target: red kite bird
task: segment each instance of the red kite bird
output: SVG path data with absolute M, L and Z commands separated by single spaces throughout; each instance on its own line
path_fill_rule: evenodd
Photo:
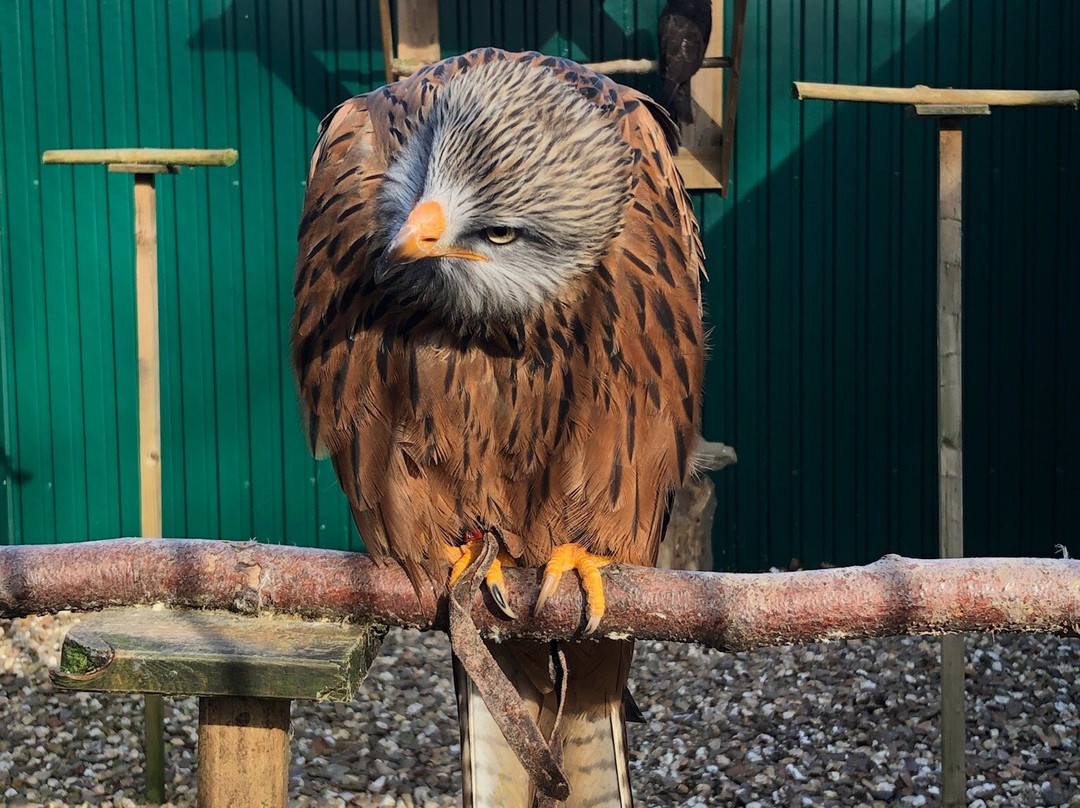
M 649 97 L 565 60 L 532 53 L 514 54 L 488 48 L 430 65 L 407 79 L 345 102 L 325 119 L 313 156 L 300 228 L 292 330 L 293 362 L 313 448 L 329 453 L 366 547 L 376 560 L 402 563 L 418 591 L 445 591 L 453 560 L 460 571 L 476 549 L 477 525 L 499 537 L 501 563 L 547 567 L 539 610 L 566 570 L 577 570 L 589 601 L 588 633 L 603 619 L 601 567 L 611 560 L 652 565 L 664 532 L 673 491 L 689 471 L 698 426 L 703 365 L 700 282 L 704 262 L 696 223 L 673 158 L 678 133 L 666 115 Z M 634 643 L 606 640 L 565 643 L 564 699 L 549 676 L 549 645 L 515 641 L 489 647 L 548 738 L 561 708 L 555 743 L 571 790 L 566 806 L 631 806 L 622 695 Z M 458 671 L 465 805 L 528 808 L 537 789 L 497 729 L 471 682 Z M 507 604 L 497 563 L 486 577 L 492 596 L 509 615 L 534 604 Z

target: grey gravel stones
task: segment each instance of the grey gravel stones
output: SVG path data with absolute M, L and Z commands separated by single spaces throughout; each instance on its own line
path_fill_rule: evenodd
M 936 640 L 908 637 L 778 648 L 728 656 L 695 646 L 640 642 L 631 686 L 647 721 L 630 727 L 633 775 L 638 806 L 742 806 L 746 808 L 895 808 L 940 805 Z M 459 804 L 458 742 L 448 645 L 444 636 L 392 629 L 360 693 L 348 704 L 294 703 L 290 805 L 376 808 L 429 808 Z M 0 622 L 0 806 L 97 806 L 117 808 L 142 805 L 141 698 L 53 691 L 46 670 L 56 662 L 62 634 L 78 618 L 64 615 Z M 1080 808 L 1080 640 L 1033 635 L 971 636 L 968 641 L 968 799 L 970 808 Z M 174 807 L 195 805 L 196 700 L 166 700 L 167 792 Z

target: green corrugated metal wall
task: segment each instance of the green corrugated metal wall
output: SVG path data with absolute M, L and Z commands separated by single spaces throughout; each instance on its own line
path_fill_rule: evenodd
M 331 469 L 304 456 L 285 356 L 295 229 L 307 157 L 319 117 L 343 97 L 381 83 L 376 2 L 345 0 L 0 0 L 0 171 L 0 254 L 3 300 L 0 352 L 0 542 L 47 542 L 133 534 L 138 531 L 131 181 L 98 168 L 39 166 L 43 149 L 100 146 L 237 147 L 242 157 L 236 167 L 189 170 L 159 182 L 166 534 L 358 547 Z M 738 447 L 741 463 L 719 475 L 718 558 L 726 568 L 753 569 L 799 557 L 808 564 L 866 561 L 889 551 L 933 555 L 936 526 L 934 347 L 935 150 L 932 124 L 906 119 L 901 108 L 792 102 L 792 79 L 902 85 L 1056 88 L 1080 86 L 1080 8 L 1067 1 L 795 2 L 750 2 L 732 196 L 695 194 L 709 255 L 712 346 L 705 432 Z M 1064 110 L 999 110 L 968 126 L 965 251 L 966 509 L 970 553 L 1048 553 L 1080 529 L 1080 429 L 1073 413 L 1078 399 L 1080 115 Z M 653 55 L 658 1 L 470 3 L 442 3 L 442 40 L 448 53 L 483 44 L 535 48 L 584 60 Z

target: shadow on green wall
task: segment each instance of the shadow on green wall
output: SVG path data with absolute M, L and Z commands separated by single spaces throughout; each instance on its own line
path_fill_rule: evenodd
M 381 84 L 383 77 L 381 50 L 373 53 L 372 49 L 378 41 L 377 17 L 374 21 L 370 10 L 359 6 L 376 7 L 375 3 L 353 4 L 341 3 L 335 20 L 326 20 L 323 3 L 280 3 L 267 6 L 264 14 L 249 0 L 230 0 L 219 13 L 206 16 L 187 42 L 192 51 L 219 52 L 251 52 L 264 67 L 291 91 L 296 101 L 318 119 L 343 100 Z M 246 27 L 253 28 L 244 35 Z
M 366 92 L 385 83 L 376 3 L 359 4 L 366 8 L 339 8 L 335 20 L 328 20 L 322 3 L 272 3 L 263 15 L 254 0 L 231 0 L 219 13 L 205 17 L 187 42 L 193 52 L 252 52 L 261 64 L 290 89 L 297 102 L 319 119 L 340 102 L 356 94 Z M 564 4 L 535 1 L 494 3 L 486 15 L 472 14 L 455 3 L 442 4 L 440 23 L 443 52 L 448 55 L 474 48 L 493 45 L 510 50 L 537 50 L 579 60 L 619 58 L 638 55 L 656 58 L 654 3 L 640 3 L 648 10 L 644 16 L 623 14 L 621 20 L 605 2 Z M 654 77 L 635 78 L 647 88 L 659 83 Z

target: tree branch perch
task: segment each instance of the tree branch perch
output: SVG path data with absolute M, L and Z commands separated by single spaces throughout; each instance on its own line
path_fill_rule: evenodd
M 608 636 L 694 642 L 729 652 L 771 645 L 904 634 L 994 631 L 1080 634 L 1080 560 L 1003 558 L 919 560 L 890 555 L 868 566 L 786 573 L 744 574 L 686 572 L 616 565 L 604 569 L 608 610 L 599 631 Z M 178 608 L 223 609 L 247 614 L 286 613 L 317 619 L 357 619 L 424 629 L 447 628 L 446 600 L 419 604 L 403 571 L 393 564 L 380 568 L 365 554 L 261 544 L 183 539 L 168 540 L 134 538 L 72 544 L 0 547 L 0 618 L 64 610 L 87 611 L 107 606 L 164 604 Z M 525 606 L 516 621 L 502 618 L 478 594 L 472 615 L 482 634 L 491 637 L 565 638 L 577 635 L 584 624 L 581 590 L 570 575 L 541 615 L 533 618 Z M 533 604 L 539 589 L 540 570 L 507 569 L 507 590 L 512 603 Z

